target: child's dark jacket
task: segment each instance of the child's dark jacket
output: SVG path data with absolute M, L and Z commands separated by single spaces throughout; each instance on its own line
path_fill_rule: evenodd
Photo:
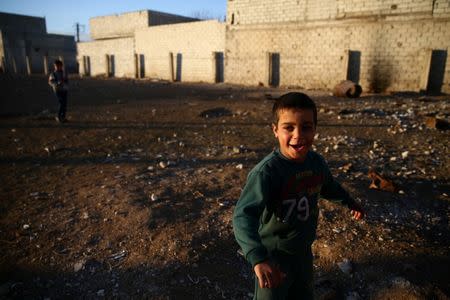
M 297 163 L 286 158 L 277 150 L 267 156 L 252 169 L 248 176 L 247 181 L 235 209 L 233 219 L 233 226 L 236 239 L 243 251 L 246 258 L 253 266 L 268 259 L 272 251 L 277 250 L 294 255 L 311 246 L 315 238 L 318 218 L 318 199 L 322 197 L 329 200 L 338 202 L 345 205 L 354 204 L 353 200 L 345 190 L 333 178 L 325 160 L 317 152 L 310 151 L 303 163 Z

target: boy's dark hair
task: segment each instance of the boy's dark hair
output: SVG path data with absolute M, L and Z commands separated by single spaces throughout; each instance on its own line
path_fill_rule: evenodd
M 276 100 L 274 104 L 272 109 L 273 119 L 273 124 L 278 124 L 279 116 L 279 111 L 285 109 L 311 109 L 313 112 L 314 121 L 314 125 L 317 125 L 317 109 L 315 104 L 313 100 L 307 95 L 303 93 L 295 92 L 291 92 L 281 96 L 281 97 Z
M 61 60 L 57 59 L 54 61 L 54 64 L 58 66 L 62 66 L 63 64 L 63 62 Z

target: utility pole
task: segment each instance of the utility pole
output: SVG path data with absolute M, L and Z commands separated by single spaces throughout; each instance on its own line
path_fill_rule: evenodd
M 79 26 L 80 28 L 78 21 L 76 24 L 76 41 L 77 43 L 80 42 L 79 33 L 80 33 Z
M 76 32 L 76 41 L 77 43 L 80 42 L 80 29 L 84 32 L 85 27 L 77 22 L 74 26 L 75 26 Z

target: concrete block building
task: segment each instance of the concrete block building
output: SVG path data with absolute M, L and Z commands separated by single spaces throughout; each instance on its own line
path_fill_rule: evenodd
M 418 91 L 422 90 L 450 92 L 450 61 L 447 56 L 450 43 L 450 0 L 385 0 L 381 1 L 369 0 L 264 0 L 257 1 L 243 0 L 228 0 L 225 63 L 225 78 L 227 82 L 254 85 L 259 84 L 277 86 L 295 86 L 312 89 L 330 89 L 341 80 L 349 79 L 360 83 L 364 90 L 378 91 L 397 90 Z
M 205 81 L 212 82 L 218 80 L 223 80 L 223 53 L 225 46 L 225 24 L 214 21 L 201 21 L 191 18 L 148 10 L 101 17 L 90 18 L 91 37 L 95 40 L 88 42 L 78 43 L 78 60 L 81 67 L 80 71 L 82 75 L 117 77 L 148 77 L 172 80 L 195 81 Z M 216 72 L 216 69 L 221 67 L 221 72 Z
M 0 12 L 0 49 L 1 67 L 3 71 L 14 73 L 45 73 L 52 69 L 53 61 L 58 58 L 64 60 L 67 72 L 78 72 L 76 58 L 76 45 L 74 36 L 51 34 L 47 33 L 45 18 L 19 15 Z
M 222 82 L 224 71 L 225 24 L 214 20 L 201 21 L 160 26 L 152 26 L 145 29 L 136 30 L 136 41 L 135 48 L 138 55 L 141 68 L 141 73 L 148 77 L 179 81 L 202 82 Z
M 90 22 L 93 42 L 78 43 L 78 56 L 81 74 L 126 77 L 147 77 L 186 81 L 225 82 L 249 85 L 280 86 L 291 86 L 309 89 L 331 89 L 339 82 L 347 79 L 359 83 L 365 91 L 411 91 L 450 92 L 450 60 L 447 56 L 450 43 L 450 0 L 228 0 L 226 23 L 199 20 L 147 10 L 118 15 L 92 18 Z

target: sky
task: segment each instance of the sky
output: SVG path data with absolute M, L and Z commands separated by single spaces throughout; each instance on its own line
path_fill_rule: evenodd
M 97 16 L 102 16 L 147 9 L 182 15 L 190 17 L 197 17 L 199 16 L 218 19 L 222 19 L 226 14 L 226 0 L 189 0 L 189 1 L 177 0 L 79 0 L 0 0 L 0 11 L 5 12 L 46 18 L 47 32 L 51 33 L 75 35 L 75 25 L 77 22 L 85 27 L 81 27 L 81 40 L 87 40 L 89 32 L 89 18 Z

